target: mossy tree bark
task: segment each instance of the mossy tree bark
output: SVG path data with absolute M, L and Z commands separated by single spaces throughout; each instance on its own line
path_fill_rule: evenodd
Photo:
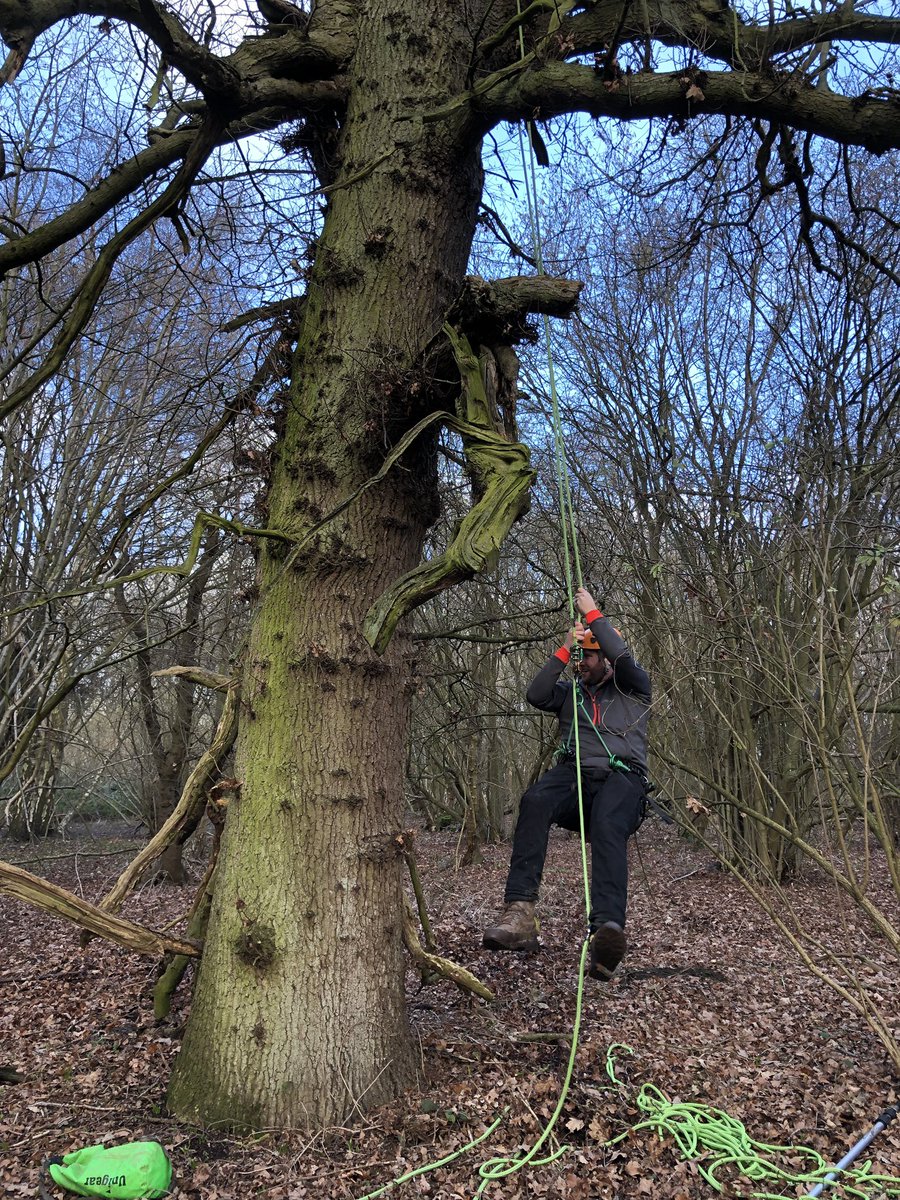
M 262 596 L 248 654 L 236 770 L 242 786 L 228 813 L 206 945 L 193 1010 L 169 1093 L 173 1111 L 198 1120 L 259 1127 L 340 1122 L 353 1108 L 392 1096 L 413 1075 L 413 1054 L 404 1007 L 401 914 L 403 780 L 408 693 L 408 641 L 398 634 L 381 659 L 366 644 L 358 626 L 369 607 L 399 574 L 416 566 L 434 509 L 433 438 L 425 449 L 410 454 L 295 557 L 274 543 L 262 547 Z M 439 5 L 425 24 L 411 2 L 368 5 L 359 27 L 337 177 L 314 267 L 295 359 L 289 409 L 272 485 L 270 524 L 297 537 L 376 472 L 389 446 L 434 403 L 413 370 L 462 284 L 483 176 L 474 145 L 464 154 L 444 123 L 403 149 L 401 114 L 413 103 L 426 106 L 463 81 L 465 29 Z M 391 158 L 349 187 L 343 184 L 388 151 Z

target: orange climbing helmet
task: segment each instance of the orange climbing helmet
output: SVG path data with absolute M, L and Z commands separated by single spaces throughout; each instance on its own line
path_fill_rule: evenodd
M 602 654 L 604 653 L 592 631 L 586 627 L 580 648 L 584 651 L 594 651 Z M 623 637 L 620 630 L 614 627 L 615 632 L 619 637 Z

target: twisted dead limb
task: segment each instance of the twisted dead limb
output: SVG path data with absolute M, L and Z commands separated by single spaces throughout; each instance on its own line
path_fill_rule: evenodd
M 158 676 L 183 676 L 202 686 L 226 691 L 224 706 L 212 743 L 200 758 L 188 778 L 174 811 L 162 827 L 124 870 L 108 893 L 100 902 L 100 908 L 108 912 L 117 912 L 147 865 L 160 856 L 169 844 L 179 838 L 184 842 L 195 829 L 204 810 L 207 790 L 222 761 L 232 747 L 237 733 L 239 705 L 239 682 L 195 667 L 174 666 L 154 673 Z
M 488 988 L 463 967 L 443 957 L 427 952 L 422 946 L 417 933 L 412 905 L 404 895 L 402 931 L 405 945 L 412 959 L 423 973 L 434 972 L 450 980 L 463 989 L 471 992 L 488 1001 L 493 1001 L 496 997 Z
M 519 362 L 512 345 L 536 337 L 527 317 L 534 311 L 566 318 L 576 309 L 581 283 L 541 276 L 489 281 L 469 276 L 435 343 L 432 369 L 444 361 L 446 346 L 459 374 L 460 386 L 455 415 L 440 414 L 442 425 L 460 436 L 474 503 L 458 524 L 445 550 L 401 576 L 380 596 L 365 615 L 361 631 L 377 654 L 383 654 L 399 621 L 413 609 L 444 590 L 495 565 L 503 541 L 513 524 L 527 511 L 534 477 L 529 448 L 517 439 L 515 415 Z M 443 377 L 444 365 L 436 373 Z
M 442 423 L 461 436 L 466 463 L 477 501 L 463 518 L 445 551 L 401 576 L 379 598 L 364 617 L 362 632 L 376 653 L 383 654 L 400 619 L 417 606 L 453 585 L 495 565 L 502 542 L 514 522 L 527 511 L 535 473 L 531 467 L 529 448 L 498 431 L 498 423 L 487 391 L 480 361 L 467 337 L 447 324 L 444 328 L 459 369 L 462 389 L 456 418 L 448 416 Z
M 195 958 L 200 951 L 193 942 L 167 936 L 106 912 L 97 906 L 76 896 L 62 888 L 11 864 L 0 862 L 0 893 L 5 893 L 79 925 L 93 935 L 102 937 L 142 954 L 155 955 L 171 952 Z

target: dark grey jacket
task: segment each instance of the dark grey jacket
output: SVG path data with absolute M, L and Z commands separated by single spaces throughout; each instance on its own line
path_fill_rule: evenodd
M 576 679 L 579 696 L 578 722 L 581 762 L 586 769 L 601 774 L 609 772 L 609 759 L 598 734 L 602 735 L 609 751 L 643 773 L 647 770 L 647 730 L 651 692 L 650 676 L 632 656 L 626 642 L 605 617 L 597 617 L 589 625 L 603 652 L 613 666 L 613 676 L 604 684 L 591 689 Z M 574 755 L 574 732 L 572 728 L 573 683 L 558 680 L 566 664 L 555 654 L 539 671 L 526 692 L 527 701 L 538 709 L 558 714 L 560 737 Z

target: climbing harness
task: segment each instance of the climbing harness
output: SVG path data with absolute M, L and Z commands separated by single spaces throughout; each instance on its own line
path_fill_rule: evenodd
M 585 705 L 582 689 L 577 677 L 573 681 L 573 694 L 576 699 L 577 707 L 573 704 L 573 720 L 566 739 L 561 743 L 554 755 L 554 762 L 561 763 L 577 760 L 571 749 L 572 732 L 577 732 L 577 708 L 582 711 L 599 740 L 607 757 L 610 769 L 617 772 L 631 775 L 640 780 L 643 789 L 641 813 L 635 831 L 641 826 L 651 810 L 661 816 L 665 823 L 674 823 L 672 817 L 656 802 L 651 799 L 650 793 L 655 787 L 642 770 L 612 752 L 598 727 L 594 718 Z
M 573 757 L 570 751 L 571 740 L 577 723 L 577 715 L 576 706 L 585 715 L 591 728 L 598 738 L 608 759 L 610 769 L 624 773 L 631 773 L 645 779 L 641 771 L 612 752 L 596 724 L 595 716 L 599 714 L 594 701 L 595 715 L 589 712 L 584 701 L 584 693 L 577 676 L 573 681 L 573 693 L 574 697 L 572 725 L 566 738 L 561 746 L 567 757 Z

